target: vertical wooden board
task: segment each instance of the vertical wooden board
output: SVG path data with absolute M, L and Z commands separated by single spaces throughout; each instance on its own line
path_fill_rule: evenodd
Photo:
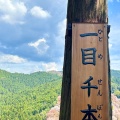
M 108 86 L 108 63 L 107 38 L 107 25 L 105 24 L 81 24 L 73 23 L 72 28 L 72 75 L 71 96 L 71 120 L 87 120 L 85 119 L 92 120 L 109 120 L 109 107 L 108 109 L 109 104 L 108 93 L 109 93 Z M 89 114 L 85 113 L 85 109 L 86 110 L 90 109 L 90 105 L 94 112 L 89 112 Z M 88 86 L 91 87 L 91 86 L 94 88 L 90 88 L 89 95 L 88 94 Z M 89 58 L 87 59 L 86 59 L 82 61 L 83 58 Z M 93 60 L 93 55 L 95 55 L 94 59 Z M 82 49 L 84 53 L 83 55 L 82 53 Z M 83 83 L 86 81 L 86 84 Z M 91 117 L 94 116 L 95 118 Z M 95 62 L 92 61 L 95 60 Z M 88 36 L 91 35 L 93 36 Z

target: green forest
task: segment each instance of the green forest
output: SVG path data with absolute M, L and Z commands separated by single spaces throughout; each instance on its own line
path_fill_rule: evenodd
M 0 70 L 0 120 L 46 120 L 46 114 L 50 109 L 52 107 L 56 104 L 57 98 L 60 94 L 61 90 L 62 77 L 61 73 L 53 72 L 37 72 L 29 74 L 11 73 L 8 72 L 3 70 Z M 119 99 L 120 97 L 120 71 L 112 70 L 111 71 L 111 92 L 115 94 Z
M 53 73 L 43 72 L 38 72 L 31 74 L 25 74 L 11 73 L 1 70 L 0 71 L 0 120 L 45 120 L 46 116 L 46 114 L 50 109 L 52 107 L 56 104 L 56 100 L 58 96 L 59 94 L 60 96 L 61 82 L 61 76 L 57 74 Z
M 111 92 L 115 94 L 119 99 L 120 97 L 120 71 L 115 70 L 111 70 Z

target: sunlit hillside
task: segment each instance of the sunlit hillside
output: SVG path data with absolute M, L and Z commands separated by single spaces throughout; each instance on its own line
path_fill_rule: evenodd
M 48 112 L 52 107 L 56 105 L 57 99 L 60 94 L 61 90 L 62 77 L 62 73 L 60 72 L 53 71 L 49 72 L 38 72 L 30 74 L 11 73 L 6 71 L 0 70 L 0 119 L 3 120 L 46 120 L 46 116 Z M 111 73 L 111 90 L 113 94 L 120 98 L 120 71 L 112 70 Z
M 38 72 L 31 74 L 25 74 L 11 73 L 1 70 L 0 71 L 0 119 L 3 120 L 45 120 L 46 116 L 46 114 L 52 106 L 53 107 L 56 103 L 56 99 L 59 94 L 60 96 L 61 80 L 61 76 L 57 74 L 53 73 L 42 72 Z

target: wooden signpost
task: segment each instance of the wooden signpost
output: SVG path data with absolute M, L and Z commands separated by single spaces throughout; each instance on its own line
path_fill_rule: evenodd
M 72 41 L 72 73 L 71 102 L 71 120 L 110 120 L 109 110 L 108 83 L 108 53 L 107 44 L 108 46 L 107 37 L 107 25 L 105 24 L 79 24 L 73 23 L 72 28 L 72 36 L 73 34 Z
M 109 62 L 108 39 L 108 31 L 107 26 L 108 22 L 107 13 L 107 5 L 106 0 L 68 0 L 67 21 L 66 29 L 65 44 L 64 64 L 63 69 L 63 78 L 62 83 L 61 98 L 60 115 L 59 120 L 112 120 L 111 100 L 110 81 L 110 69 Z

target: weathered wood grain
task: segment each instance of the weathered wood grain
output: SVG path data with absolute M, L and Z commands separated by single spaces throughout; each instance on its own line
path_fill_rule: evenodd
M 72 31 L 73 35 L 72 40 L 72 65 L 71 92 L 71 120 L 82 120 L 85 115 L 85 114 L 80 111 L 83 110 L 88 109 L 88 105 L 89 103 L 92 107 L 92 109 L 96 109 L 97 113 L 93 113 L 95 117 L 99 120 L 101 116 L 102 120 L 110 120 L 109 107 L 109 96 L 108 91 L 109 93 L 108 80 L 108 54 L 107 43 L 108 45 L 107 38 L 107 25 L 105 24 L 79 24 L 73 23 L 73 27 Z M 96 49 L 95 56 L 95 66 L 94 64 L 90 64 L 84 65 L 82 62 L 82 54 L 81 49 L 85 49 L 87 48 L 92 48 Z M 91 85 L 98 87 L 95 89 L 91 88 L 90 96 L 88 96 L 88 89 L 81 89 L 81 86 L 88 86 L 88 84 L 82 84 L 87 80 L 88 80 L 91 75 L 94 78 L 92 79 L 94 80 L 90 81 Z M 99 35 L 98 36 L 94 36 L 80 37 L 80 34 L 84 34 L 85 33 L 95 33 Z M 100 34 L 98 34 L 98 29 L 104 31 Z M 88 59 L 87 62 L 93 62 L 93 60 L 92 59 Z M 97 57 L 100 53 L 102 56 L 102 58 Z M 86 54 L 88 53 L 92 53 L 93 55 L 93 51 L 88 51 L 90 52 L 86 52 Z M 87 56 L 84 57 L 94 57 L 91 55 Z M 98 83 L 98 80 L 102 80 L 101 83 Z M 99 37 L 102 37 L 101 41 L 99 41 Z M 101 107 L 100 109 L 97 107 Z M 100 94 L 97 93 L 101 92 L 100 93 Z
M 67 24 L 66 26 L 75 22 L 80 23 L 107 23 L 108 20 L 107 16 L 107 5 L 106 0 L 68 0 L 67 17 Z M 64 59 L 63 72 L 62 86 L 61 95 L 61 100 L 60 115 L 59 120 L 71 120 L 71 63 L 72 45 L 72 34 L 70 34 L 70 29 L 69 31 L 67 26 L 66 28 L 65 45 Z M 108 92 L 109 96 L 111 95 Z M 109 82 L 110 84 L 110 79 Z M 111 108 L 111 103 L 110 106 Z M 110 111 L 111 113 L 111 110 Z

